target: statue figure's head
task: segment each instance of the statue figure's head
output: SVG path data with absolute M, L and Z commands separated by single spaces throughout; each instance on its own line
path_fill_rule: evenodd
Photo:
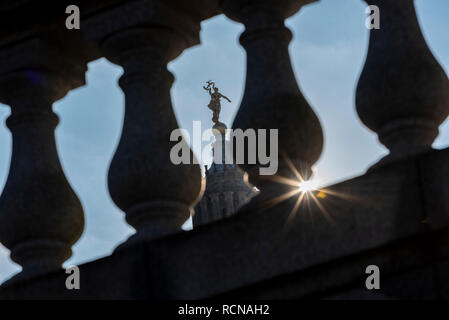
M 219 89 L 216 87 L 214 87 L 214 92 L 218 92 Z

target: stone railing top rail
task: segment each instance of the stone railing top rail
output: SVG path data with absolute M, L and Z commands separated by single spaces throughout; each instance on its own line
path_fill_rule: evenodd
M 95 1 L 79 0 L 75 2 L 66 0 L 54 1 L 43 1 L 24 0 L 11 2 L 0 1 L 0 48 L 9 46 L 25 39 L 39 35 L 39 37 L 57 43 L 66 42 L 77 46 L 77 51 L 84 52 L 88 56 L 88 60 L 93 60 L 100 57 L 100 54 L 95 46 L 84 41 L 83 27 L 79 30 L 66 30 L 65 21 L 68 15 L 65 11 L 68 6 L 74 4 L 80 8 L 81 24 L 87 19 L 95 15 L 101 15 L 111 11 L 118 11 L 122 13 L 121 18 L 132 21 L 147 11 L 136 11 L 130 16 L 124 17 L 123 13 L 128 8 L 143 6 L 148 7 L 148 3 L 162 3 L 158 0 L 126 0 L 99 0 Z M 180 0 L 163 1 L 164 5 L 175 8 L 180 12 L 191 14 L 192 18 L 202 21 L 219 14 L 218 0 L 192 0 L 188 1 Z M 116 26 L 120 26 L 119 21 Z

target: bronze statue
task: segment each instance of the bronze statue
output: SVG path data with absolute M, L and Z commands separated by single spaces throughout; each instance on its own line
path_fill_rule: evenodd
M 204 89 L 210 93 L 211 99 L 208 108 L 212 110 L 213 112 L 213 116 L 212 120 L 215 124 L 219 123 L 219 116 L 221 109 L 220 98 L 224 98 L 225 99 L 229 102 L 231 102 L 231 100 L 225 96 L 220 93 L 218 88 L 216 86 L 215 88 L 215 83 L 209 80 L 208 82 L 207 80 L 207 86 L 203 86 L 203 90 Z

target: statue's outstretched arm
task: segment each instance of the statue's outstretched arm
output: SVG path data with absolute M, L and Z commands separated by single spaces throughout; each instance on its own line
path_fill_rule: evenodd
M 221 97 L 225 99 L 229 102 L 231 102 L 231 100 L 225 96 L 221 94 L 220 95 Z

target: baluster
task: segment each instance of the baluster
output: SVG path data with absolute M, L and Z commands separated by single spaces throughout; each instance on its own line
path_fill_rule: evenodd
M 389 149 L 390 153 L 378 162 L 374 167 L 405 158 L 430 150 L 433 142 L 438 135 L 438 127 L 449 114 L 449 84 L 447 76 L 428 48 L 419 26 L 413 0 L 388 1 L 384 0 L 372 0 L 369 4 L 378 6 L 380 10 L 380 30 L 371 29 L 368 53 L 364 68 L 359 80 L 356 96 L 356 105 L 358 114 L 363 123 L 370 129 L 377 133 L 380 141 Z
M 59 161 L 55 142 L 54 131 L 58 123 L 58 117 L 52 112 L 52 104 L 63 97 L 70 89 L 83 85 L 86 65 L 63 56 L 60 51 L 35 39 L 0 52 L 0 101 L 11 106 L 11 113 L 6 123 L 12 134 L 12 156 L 9 175 L 0 199 L 0 242 L 11 250 L 11 259 L 22 266 L 22 272 L 9 281 L 20 280 L 55 270 L 60 269 L 63 262 L 71 256 L 71 247 L 79 238 L 84 228 L 84 215 L 80 202 L 67 181 Z
M 178 127 L 171 104 L 170 91 L 174 76 L 166 69 L 166 64 L 182 51 L 182 40 L 173 32 L 148 28 L 144 29 L 124 31 L 110 37 L 103 43 L 107 57 L 124 68 L 124 74 L 120 80 L 120 85 L 125 95 L 125 118 L 120 143 L 110 166 L 108 183 L 111 196 L 114 201 L 126 214 L 126 219 L 137 231 L 137 237 L 151 238 L 179 230 L 190 215 L 190 209 L 200 194 L 202 180 L 199 165 L 173 164 L 170 159 L 170 148 L 174 145 L 170 141 L 170 133 Z M 191 152 L 190 159 L 194 158 Z
M 111 61 L 123 67 L 124 73 L 119 82 L 125 96 L 125 116 L 121 138 L 109 169 L 108 184 L 111 197 L 118 207 L 125 212 L 127 222 L 136 229 L 136 233 L 126 242 L 125 246 L 135 242 L 162 236 L 179 231 L 182 225 L 190 216 L 192 206 L 196 203 L 203 187 L 199 164 L 173 164 L 170 159 L 170 149 L 176 143 L 170 141 L 170 133 L 178 127 L 171 101 L 170 91 L 174 78 L 167 68 L 167 63 L 176 58 L 184 49 L 199 42 L 200 21 L 203 13 L 197 10 L 211 11 L 207 6 L 184 8 L 193 12 L 176 11 L 161 1 L 142 1 L 138 3 L 131 3 L 85 22 L 87 34 L 99 42 L 106 57 Z M 138 11 L 142 13 L 132 17 L 120 14 L 123 10 Z M 194 154 L 187 147 L 193 162 Z
M 278 175 L 299 180 L 287 163 L 290 161 L 306 180 L 311 174 L 311 167 L 318 159 L 322 151 L 323 137 L 319 120 L 299 90 L 292 68 L 288 48 L 292 35 L 289 29 L 285 27 L 284 20 L 299 10 L 301 6 L 312 1 L 308 0 L 304 1 L 276 1 L 224 0 L 222 6 L 224 13 L 232 19 L 241 22 L 245 25 L 245 30 L 240 37 L 240 42 L 246 51 L 247 60 L 246 84 L 242 102 L 233 125 L 234 129 L 239 128 L 245 130 L 249 128 L 260 129 L 279 129 L 279 162 Z M 248 174 L 249 181 L 263 192 L 255 199 L 260 199 L 265 195 L 281 192 L 285 192 L 285 188 L 293 188 L 274 183 L 265 176 L 259 175 L 260 163 L 253 165 L 247 163 L 241 166 Z

